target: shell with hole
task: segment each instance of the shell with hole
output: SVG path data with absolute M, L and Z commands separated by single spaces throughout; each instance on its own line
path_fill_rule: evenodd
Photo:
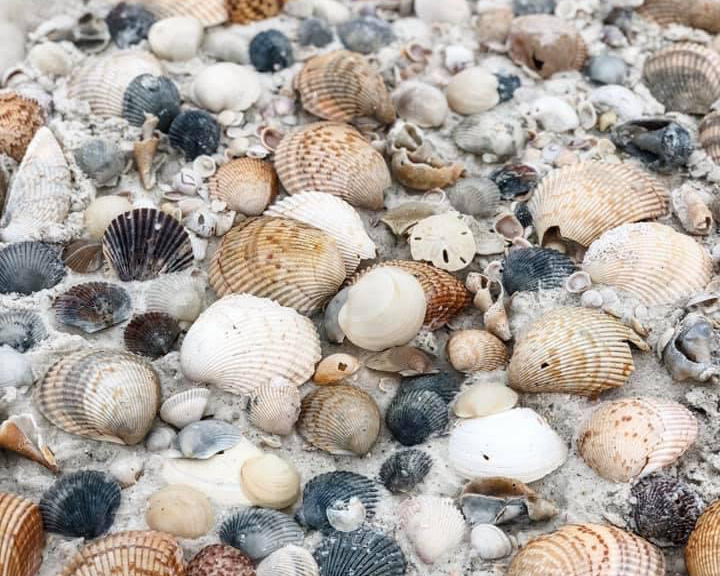
M 248 405 L 249 421 L 256 427 L 268 433 L 286 436 L 291 434 L 300 414 L 301 406 L 301 398 L 297 386 L 282 378 L 276 378 L 255 388 L 250 395 Z
M 491 371 L 502 369 L 508 363 L 508 352 L 504 343 L 497 337 L 484 330 L 461 330 L 453 334 L 448 341 L 446 351 L 449 360 L 454 369 L 460 372 Z
M 695 235 L 707 235 L 712 231 L 714 222 L 711 211 L 697 190 L 689 183 L 678 188 L 672 191 L 672 205 L 674 213 L 680 221 L 684 230 L 690 234 Z
M 150 529 L 155 530 L 183 538 L 196 539 L 206 534 L 212 529 L 214 522 L 214 516 L 212 504 L 205 494 L 193 488 L 182 485 L 168 485 L 152 494 L 148 499 L 145 514 L 145 520 Z
M 315 560 L 310 552 L 302 547 L 294 545 L 288 545 L 276 551 L 260 562 L 256 569 L 257 576 L 319 576 L 319 569 Z
M 671 334 L 666 344 L 662 338 L 658 343 L 658 350 L 662 352 L 662 359 L 674 381 L 679 382 L 690 380 L 698 382 L 716 382 L 720 376 L 720 369 L 712 360 L 713 325 L 709 319 L 697 313 L 693 312 L 688 314 L 678 325 Z
M 160 417 L 166 422 L 179 429 L 181 429 L 192 423 L 200 420 L 203 416 L 209 400 L 210 391 L 204 388 L 194 388 L 174 394 L 164 401 L 160 409 Z
M 246 494 L 254 505 L 266 508 L 283 509 L 293 505 L 300 496 L 300 475 L 293 465 L 280 457 L 273 454 L 264 454 L 247 459 L 241 468 L 240 481 Z
M 461 418 L 470 418 L 483 417 L 513 409 L 518 402 L 518 394 L 505 384 L 493 382 L 475 384 L 461 393 L 454 404 L 453 409 L 455 415 Z
M 717 573 L 720 566 L 718 551 L 720 551 L 720 530 L 718 526 L 720 519 L 720 501 L 715 501 L 708 507 L 700 517 L 690 537 L 685 550 L 685 560 L 688 571 L 691 576 L 712 576 Z
M 325 385 L 336 384 L 355 373 L 360 369 L 361 365 L 358 359 L 348 354 L 338 353 L 326 357 L 319 363 L 313 376 L 313 383 L 320 385 Z
M 228 209 L 250 216 L 259 216 L 276 197 L 278 190 L 278 177 L 272 164 L 257 158 L 239 158 L 222 165 L 210 179 L 208 185 L 211 196 L 225 202 Z
M 461 513 L 450 498 L 423 495 L 412 498 L 402 503 L 398 511 L 398 518 L 402 525 L 402 530 L 407 536 L 421 560 L 426 564 L 433 564 L 459 546 L 465 536 L 466 528 L 465 520 Z
M 672 0 L 647 0 L 637 9 L 637 13 L 663 26 L 669 25 L 674 23 L 693 28 L 699 28 L 712 33 L 720 33 L 720 3 L 715 0 L 692 0 L 684 5 L 679 5 Z
M 9 493 L 0 493 L 0 556 L 3 560 L 0 570 L 3 576 L 35 576 L 39 570 L 43 560 L 42 556 L 45 539 L 42 517 L 39 507 L 34 503 L 20 496 Z
M 413 259 L 418 260 L 430 261 L 435 266 L 446 271 L 457 271 L 468 267 L 472 262 L 476 252 L 476 242 L 471 230 L 456 214 L 447 213 L 429 217 L 421 221 L 412 229 L 409 242 Z
M 17 162 L 21 162 L 30 143 L 38 130 L 45 122 L 45 115 L 39 103 L 16 92 L 9 91 L 0 94 L 0 154 L 7 154 Z

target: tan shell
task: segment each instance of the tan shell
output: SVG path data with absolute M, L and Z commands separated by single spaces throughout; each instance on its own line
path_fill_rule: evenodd
M 577 443 L 579 452 L 589 467 L 605 479 L 616 482 L 625 482 L 649 474 L 673 463 L 692 445 L 698 435 L 698 423 L 690 412 L 683 406 L 675 402 L 656 398 L 624 398 L 599 406 L 581 427 Z
M 293 505 L 298 499 L 300 495 L 300 475 L 293 465 L 274 454 L 263 454 L 247 459 L 241 468 L 241 483 L 245 492 L 254 505 L 281 510 Z
M 601 311 L 585 308 L 564 307 L 553 310 L 543 315 L 518 336 L 508 370 L 509 384 L 515 390 L 534 393 L 549 392 L 577 394 L 594 397 L 607 390 L 622 386 L 635 370 L 629 342 L 646 352 L 650 349 L 646 342 L 633 330 L 615 318 Z
M 63 252 L 63 261 L 70 269 L 81 274 L 91 273 L 96 271 L 102 266 L 103 260 L 102 243 L 90 240 L 78 240 L 66 246 Z
M 112 534 L 94 541 L 84 547 L 64 569 L 61 576 L 130 576 L 185 576 L 185 567 L 182 548 L 171 535 L 152 531 L 129 531 Z
M 239 24 L 245 24 L 249 22 L 270 18 L 279 14 L 287 0 L 225 0 L 225 5 L 229 14 L 230 21 Z
M 146 191 L 153 188 L 155 184 L 155 174 L 153 168 L 153 164 L 157 151 L 160 139 L 156 137 L 152 137 L 148 139 L 134 142 L 133 147 L 133 156 L 141 182 Z
M 335 241 L 323 231 L 295 220 L 263 216 L 234 227 L 222 239 L 209 268 L 209 282 L 220 297 L 233 293 L 247 293 L 272 299 L 282 305 L 292 307 L 304 314 L 312 314 L 336 294 L 346 277 L 345 266 L 340 252 Z
M 223 23 L 228 20 L 228 13 L 225 0 L 203 0 L 201 3 L 196 0 L 138 0 L 159 18 L 165 18 L 177 16 L 190 16 L 199 20 L 205 27 L 215 26 Z
M 22 497 L 8 493 L 0 493 L 0 576 L 34 576 L 38 572 L 43 559 L 42 554 L 45 538 L 43 530 L 43 522 L 39 507 L 34 503 Z
M 703 513 L 698 520 L 685 549 L 685 562 L 690 576 L 714 576 L 720 572 L 720 501 L 714 501 Z
M 174 536 L 193 539 L 198 538 L 206 534 L 212 529 L 214 522 L 214 516 L 211 502 L 205 494 L 191 487 L 182 485 L 169 485 L 153 493 L 148 500 L 148 506 L 145 513 L 146 522 L 151 529 L 170 534 Z
M 310 58 L 294 79 L 294 87 L 299 93 L 304 108 L 312 114 L 326 120 L 349 123 L 364 118 L 372 118 L 383 124 L 392 124 L 396 118 L 395 108 L 384 81 L 377 70 L 371 66 L 363 55 L 345 50 L 339 50 Z
M 0 93 L 0 154 L 7 154 L 17 162 L 21 162 L 27 148 L 36 132 L 45 122 L 43 109 L 36 101 L 25 97 L 15 92 Z
M 662 551 L 643 539 L 639 537 L 614 527 L 595 524 L 583 524 L 581 525 L 567 525 L 552 533 L 535 538 L 522 548 L 510 565 L 507 576 L 546 576 L 551 575 L 578 576 L 665 576 L 665 560 Z
M 636 9 L 636 12 L 652 20 L 661 25 L 667 25 L 675 23 L 690 27 L 703 29 L 713 33 L 720 33 L 720 2 L 716 0 L 690 0 L 685 3 L 679 3 L 675 0 L 645 0 L 642 6 Z
M 710 158 L 717 163 L 720 163 L 720 112 L 714 111 L 705 116 L 699 126 L 699 142 Z
M 465 172 L 464 164 L 458 163 L 449 164 L 434 156 L 430 161 L 420 161 L 405 149 L 401 149 L 392 155 L 391 164 L 392 173 L 403 186 L 416 190 L 426 191 L 436 188 L 444 188 L 454 185 Z
M 370 369 L 385 372 L 396 373 L 406 377 L 419 375 L 436 373 L 438 372 L 433 365 L 433 358 L 423 351 L 418 348 L 411 346 L 398 346 L 377 353 L 369 357 L 365 361 L 365 366 Z
M 251 394 L 248 406 L 249 418 L 250 423 L 266 432 L 285 436 L 291 434 L 300 414 L 301 406 L 301 398 L 297 387 L 284 379 L 277 379 L 257 387 Z
M 670 111 L 703 115 L 709 112 L 712 105 L 720 96 L 720 54 L 709 48 L 698 44 L 681 43 L 670 46 L 654 53 L 646 60 L 643 71 L 643 81 L 654 97 Z
M 211 196 L 225 202 L 229 210 L 233 210 L 249 216 L 256 216 L 261 215 L 268 205 L 274 201 L 278 191 L 278 177 L 271 163 L 255 158 L 237 158 L 221 166 L 208 182 L 208 186 Z
M 589 273 L 594 283 L 609 285 L 626 291 L 647 304 L 669 304 L 699 292 L 708 284 L 712 276 L 713 264 L 708 252 L 691 237 L 680 233 L 667 226 L 656 223 L 625 224 L 604 234 L 589 247 L 583 262 L 583 270 Z
M 0 425 L 0 448 L 14 452 L 24 457 L 36 462 L 57 473 L 59 469 L 53 452 L 45 443 L 41 431 L 32 414 L 18 414 L 10 417 Z
M 339 353 L 333 354 L 323 358 L 316 368 L 313 378 L 313 382 L 319 385 L 335 384 L 350 376 L 359 370 L 361 365 L 358 359 L 348 354 Z
M 315 447 L 335 455 L 350 455 L 363 456 L 371 449 L 379 434 L 381 414 L 375 400 L 365 392 L 355 387 L 344 385 L 339 385 L 319 388 L 304 398 L 299 423 L 299 431 L 306 440 Z
M 515 407 L 519 398 L 517 393 L 504 384 L 495 382 L 489 382 L 475 384 L 461 393 L 457 398 L 453 406 L 453 412 L 460 418 L 475 418 L 488 416 L 509 410 Z
M 275 165 L 280 180 L 286 190 L 291 194 L 312 190 L 333 194 L 345 200 L 354 206 L 377 210 L 383 207 L 385 190 L 391 185 L 390 173 L 384 159 L 357 130 L 345 124 L 326 122 L 319 122 L 304 126 L 285 136 L 280 143 L 276 152 Z
M 491 371 L 503 368 L 508 363 L 508 351 L 502 340 L 483 330 L 461 330 L 453 334 L 448 342 L 446 351 L 450 362 L 454 369 L 460 372 Z

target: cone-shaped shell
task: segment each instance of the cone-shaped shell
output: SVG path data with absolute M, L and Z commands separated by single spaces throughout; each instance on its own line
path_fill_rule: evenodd
M 319 569 L 315 560 L 309 551 L 299 546 L 289 545 L 278 550 L 263 560 L 257 567 L 257 576 L 319 576 Z
M 720 2 L 716 0 L 691 0 L 684 4 L 679 4 L 673 0 L 645 0 L 643 4 L 635 11 L 661 25 L 667 25 L 675 23 L 690 27 L 703 29 L 713 33 L 720 33 Z
M 225 202 L 229 210 L 233 210 L 249 216 L 259 216 L 275 198 L 278 190 L 278 177 L 272 164 L 256 158 L 239 158 L 222 165 L 209 181 L 208 186 L 211 196 Z
M 270 18 L 279 14 L 286 0 L 225 0 L 225 5 L 228 11 L 230 21 L 237 24 L 245 24 L 254 21 L 262 20 Z
M 294 78 L 294 87 L 299 93 L 304 109 L 320 118 L 332 121 L 349 123 L 361 118 L 374 118 L 382 124 L 392 124 L 396 118 L 395 108 L 382 76 L 367 61 L 364 56 L 355 52 L 340 50 L 313 57 Z
M 652 176 L 641 169 L 629 164 L 610 164 L 599 162 L 583 162 L 554 170 L 542 179 L 528 204 L 538 236 L 543 246 L 558 241 L 572 242 L 587 247 L 604 232 L 625 223 L 657 218 L 667 213 L 669 205 L 669 195 L 663 185 Z
M 225 0 L 203 0 L 201 3 L 196 0 L 138 0 L 144 5 L 154 14 L 160 19 L 178 16 L 188 16 L 196 18 L 207 27 L 215 26 L 223 23 L 228 20 L 228 13 Z
M 343 259 L 334 239 L 324 232 L 316 228 L 295 220 L 264 216 L 233 228 L 224 237 L 210 265 L 209 274 L 210 283 L 220 297 L 234 293 L 247 293 L 272 299 L 284 306 L 292 307 L 304 314 L 313 314 L 338 291 L 346 277 Z
M 565 255 L 553 250 L 535 247 L 511 250 L 503 262 L 502 282 L 509 295 L 522 291 L 534 291 L 546 289 L 558 288 L 563 286 L 567 277 L 576 271 L 576 267 L 572 260 Z
M 135 355 L 114 350 L 98 350 L 88 349 L 67 355 L 52 366 L 36 392 L 36 405 L 48 420 L 66 432 L 97 440 L 130 445 L 139 443 L 148 432 L 160 405 L 160 379 L 150 364 Z
M 293 428 L 299 417 L 301 408 L 301 398 L 297 386 L 283 379 L 277 379 L 258 386 L 252 393 L 248 404 L 249 420 L 254 426 L 266 432 L 286 436 L 292 433 Z
M 6 92 L 0 95 L 0 154 L 7 154 L 17 162 L 21 162 L 28 146 L 39 128 L 44 125 L 44 114 L 40 105 L 35 101 L 14 92 Z
M 383 207 L 385 190 L 391 185 L 390 172 L 384 159 L 357 130 L 345 124 L 326 122 L 318 122 L 297 129 L 284 137 L 276 150 L 275 165 L 282 185 L 291 194 L 311 190 L 329 193 L 340 197 L 354 206 L 377 210 Z
M 0 448 L 17 453 L 21 456 L 38 463 L 57 473 L 59 469 L 53 452 L 45 443 L 40 429 L 33 414 L 19 414 L 10 417 L 0 425 Z
M 706 152 L 716 163 L 720 162 L 720 112 L 712 112 L 704 117 L 699 127 L 699 141 L 701 145 Z
M 689 539 L 685 552 L 686 565 L 690 576 L 714 576 L 720 569 L 720 530 L 717 526 L 720 522 L 720 501 L 714 501 L 700 517 Z
M 306 382 L 314 372 L 315 365 L 321 358 L 319 337 L 313 323 L 292 309 L 283 307 L 270 300 L 244 294 L 224 297 L 208 308 L 196 321 L 188 332 L 183 342 L 180 355 L 180 364 L 184 375 L 192 381 L 214 384 L 227 391 L 238 394 L 246 394 L 277 377 L 283 378 L 298 386 Z
M 64 277 L 66 273 L 63 263 L 53 248 L 46 244 L 38 242 L 21 242 L 12 244 L 0 250 L 0 294 L 17 293 L 27 295 L 56 286 Z
M 58 321 L 66 325 L 81 329 L 87 333 L 94 333 L 123 322 L 130 317 L 132 310 L 132 301 L 126 290 L 118 285 L 102 282 L 90 282 L 74 286 L 56 298 L 53 307 Z
M 35 576 L 39 569 L 42 562 L 42 553 L 45 540 L 43 529 L 42 517 L 38 506 L 34 503 L 19 496 L 8 493 L 0 493 L 0 576 Z
M 638 223 L 624 225 L 605 233 L 589 247 L 583 262 L 583 268 L 596 284 L 606 284 L 626 291 L 647 304 L 669 304 L 699 292 L 709 283 L 713 272 L 712 260 L 706 250 L 691 237 L 677 232 L 668 226 L 656 223 Z
M 427 564 L 433 564 L 447 553 L 451 552 L 459 546 L 465 534 L 466 526 L 464 517 L 451 499 L 434 496 L 418 496 L 404 502 L 400 507 L 398 515 L 403 531 L 414 546 L 416 552 L 422 561 Z
M 635 370 L 629 342 L 646 352 L 650 348 L 637 333 L 617 319 L 593 308 L 556 308 L 543 315 L 517 337 L 508 372 L 510 386 L 519 391 L 536 393 L 543 392 L 570 393 L 594 397 L 607 390 L 622 386 Z
M 355 576 L 402 576 L 406 574 L 407 563 L 402 549 L 393 539 L 381 532 L 364 527 L 356 531 L 347 533 L 335 532 L 323 539 L 314 552 L 314 556 L 320 568 L 320 573 L 324 576 L 347 576 L 351 574 Z
M 548 535 L 541 536 L 530 541 L 513 560 L 506 576 L 548 576 L 552 575 L 577 576 L 665 576 L 665 560 L 662 552 L 644 539 L 614 527 L 595 524 L 584 524 L 580 525 L 567 525 Z
M 605 479 L 617 482 L 625 482 L 649 474 L 673 463 L 693 444 L 698 433 L 698 424 L 694 417 L 684 406 L 671 401 L 653 398 L 626 398 L 604 404 L 597 408 L 581 427 L 577 443 L 579 452 L 587 464 Z

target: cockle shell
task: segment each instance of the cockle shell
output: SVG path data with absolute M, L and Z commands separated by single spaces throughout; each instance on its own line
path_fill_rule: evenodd
M 379 472 L 379 479 L 388 490 L 394 493 L 402 493 L 411 491 L 414 487 L 421 483 L 430 471 L 433 463 L 431 456 L 421 450 L 413 449 L 406 449 L 395 453 L 386 460 L 382 465 Z
M 5 346 L 9 346 L 21 353 L 23 353 L 34 347 L 37 343 L 47 338 L 48 334 L 44 322 L 38 313 L 28 310 L 12 310 L 4 312 L 0 312 L 0 347 Z
M 511 409 L 517 404 L 518 394 L 505 384 L 491 382 L 476 384 L 465 390 L 459 395 L 453 407 L 454 414 L 461 418 L 472 418 L 488 416 Z
M 3 561 L 0 565 L 0 575 L 5 576 L 35 576 L 39 570 L 43 559 L 42 555 L 45 542 L 42 518 L 39 507 L 34 503 L 20 496 L 8 493 L 0 493 L 0 557 Z
M 203 416 L 208 403 L 210 391 L 204 388 L 192 388 L 192 389 L 177 393 L 164 401 L 160 409 L 160 417 L 166 422 L 179 429 L 181 429 L 192 423 L 200 420 Z
M 398 116 L 421 127 L 427 128 L 443 126 L 448 113 L 448 104 L 445 94 L 437 88 L 429 84 L 415 81 L 405 81 L 398 86 L 392 94 L 393 101 L 397 110 Z
M 148 116 L 154 117 L 157 129 L 167 133 L 173 121 L 180 114 L 181 96 L 177 87 L 172 80 L 164 76 L 156 76 L 146 73 L 138 76 L 131 80 L 125 91 L 123 98 L 123 108 L 122 115 L 133 126 L 142 127 L 148 120 Z M 150 140 L 150 134 L 145 134 L 145 140 Z
M 222 62 L 205 68 L 196 76 L 191 87 L 191 98 L 199 106 L 216 114 L 225 110 L 243 111 L 251 107 L 260 97 L 261 90 L 260 81 L 257 73 L 250 67 L 242 66 L 229 62 Z
M 282 378 L 279 378 L 263 384 L 253 390 L 248 403 L 249 421 L 255 426 L 268 433 L 286 436 L 292 433 L 293 428 L 299 417 L 301 408 L 301 398 L 297 386 Z
M 225 0 L 224 4 L 228 11 L 230 21 L 237 24 L 247 24 L 250 22 L 267 19 L 277 15 L 280 13 L 287 0 Z
M 186 110 L 175 117 L 170 127 L 168 134 L 170 143 L 173 147 L 182 151 L 186 160 L 191 161 L 201 156 L 208 156 L 214 154 L 219 146 L 221 135 L 221 130 L 220 126 L 213 116 L 202 110 Z
M 228 545 L 222 544 L 212 544 L 201 549 L 188 565 L 186 576 L 255 576 L 254 562 L 246 554 Z
M 7 154 L 17 162 L 21 162 L 30 143 L 38 130 L 45 122 L 45 115 L 39 103 L 34 100 L 27 98 L 16 92 L 5 92 L 0 95 L 0 154 Z
M 160 404 L 160 382 L 157 374 L 150 364 L 135 355 L 118 351 L 86 349 L 67 355 L 52 366 L 36 391 L 36 405 L 44 416 L 52 423 L 68 433 L 108 442 L 131 445 L 139 443 L 149 431 Z
M 469 227 L 455 214 L 446 213 L 433 216 L 420 221 L 412 230 L 409 241 L 413 259 L 430 261 L 435 266 L 446 271 L 455 271 L 463 269 L 470 265 L 476 253 L 476 245 L 474 237 Z
M 356 358 L 348 354 L 338 353 L 326 357 L 319 363 L 313 376 L 313 382 L 319 385 L 324 385 L 335 384 L 350 376 L 359 370 L 361 366 L 360 361 Z
M 401 547 L 391 538 L 383 533 L 370 528 L 364 527 L 352 532 L 335 532 L 324 538 L 313 553 L 323 576 L 346 576 L 350 574 L 357 576 L 402 576 L 406 574 L 407 563 Z
M 147 312 L 159 312 L 167 314 L 183 322 L 193 322 L 203 310 L 206 285 L 201 278 L 192 274 L 164 274 L 150 283 L 145 296 L 145 304 Z
M 65 247 L 62 254 L 63 262 L 72 270 L 81 274 L 91 273 L 97 271 L 102 265 L 103 261 L 102 244 L 99 242 L 88 240 L 78 240 Z
M 254 505 L 266 508 L 283 509 L 288 507 L 295 503 L 300 495 L 300 475 L 292 464 L 273 454 L 265 454 L 249 458 L 242 466 L 240 478 L 244 490 Z
M 383 207 L 385 190 L 391 185 L 390 172 L 383 158 L 358 131 L 348 125 L 329 122 L 319 122 L 300 127 L 283 138 L 276 152 L 275 165 L 281 183 L 290 194 L 311 190 L 329 193 L 340 197 L 354 206 L 377 210 Z
M 186 458 L 203 460 L 233 448 L 244 441 L 244 436 L 239 428 L 225 421 L 214 419 L 208 419 L 195 422 L 183 428 L 177 436 L 175 443 L 182 456 Z M 170 430 L 170 438 L 174 437 L 174 431 Z
M 279 511 L 260 508 L 245 508 L 227 518 L 220 527 L 220 540 L 242 551 L 255 561 L 259 561 L 279 549 L 287 545 L 302 545 L 304 535 L 300 526 L 289 516 Z
M 36 462 L 57 473 L 59 469 L 53 451 L 46 444 L 41 430 L 32 414 L 20 414 L 11 416 L 0 425 L 0 448 L 14 452 L 23 457 Z M 3 360 L 3 367 L 7 365 Z
M 672 0 L 645 0 L 642 6 L 635 11 L 663 26 L 675 23 L 689 27 L 702 29 L 712 33 L 720 33 L 720 4 L 715 0 L 692 0 L 682 7 Z
M 448 409 L 446 399 L 440 394 L 423 386 L 416 386 L 412 384 L 404 384 L 399 389 L 386 411 L 385 419 L 387 427 L 397 441 L 406 446 L 413 446 L 425 442 L 431 435 L 443 432 L 448 424 Z
M 398 516 L 403 530 L 413 545 L 417 554 L 424 563 L 433 564 L 446 554 L 457 548 L 463 540 L 466 530 L 465 519 L 450 498 L 443 498 L 436 496 L 418 496 L 404 502 L 398 510 Z
M 145 517 L 148 526 L 152 529 L 179 537 L 192 539 L 200 537 L 208 533 L 213 526 L 214 518 L 212 505 L 206 495 L 191 487 L 180 485 L 169 485 L 155 492 L 149 497 Z
M 699 143 L 711 159 L 716 163 L 720 162 L 720 112 L 714 111 L 706 115 L 701 122 L 699 128 Z
M 692 445 L 698 435 L 698 424 L 694 417 L 684 406 L 668 400 L 653 398 L 626 398 L 603 404 L 597 408 L 581 427 L 577 443 L 579 453 L 588 465 L 605 479 L 616 482 L 624 482 L 649 474 L 673 463 Z
M 513 548 L 511 540 L 502 530 L 491 524 L 481 524 L 474 527 L 471 533 L 471 544 L 483 560 L 494 560 L 506 557 L 512 552 Z
M 506 346 L 499 338 L 483 330 L 463 330 L 454 333 L 448 341 L 446 351 L 450 362 L 454 369 L 460 372 L 491 371 L 503 368 L 508 363 L 508 352 Z
M 306 382 L 314 372 L 315 364 L 321 359 L 319 338 L 316 329 L 310 320 L 289 308 L 283 307 L 270 300 L 244 294 L 227 296 L 219 300 L 202 313 L 185 336 L 180 353 L 180 364 L 184 375 L 192 381 L 214 384 L 227 391 L 238 394 L 246 394 L 277 377 L 285 378 L 296 387 Z
M 685 550 L 685 561 L 690 576 L 713 576 L 718 570 L 719 559 L 718 552 L 720 548 L 720 532 L 717 527 L 720 516 L 720 501 L 715 501 L 708 507 L 700 517 L 690 537 Z
M 155 359 L 165 356 L 172 350 L 181 332 L 180 326 L 177 320 L 167 314 L 158 312 L 150 312 L 135 316 L 125 328 L 123 338 L 126 348 L 133 353 Z
M 191 16 L 198 19 L 207 27 L 215 26 L 223 23 L 228 20 L 228 13 L 225 0 L 208 0 L 199 3 L 194 0 L 138 0 L 144 5 L 154 14 L 159 18 L 166 18 L 176 16 Z
M 546 289 L 558 288 L 564 285 L 566 278 L 576 271 L 576 266 L 569 257 L 554 250 L 536 247 L 530 247 L 510 251 L 505 258 L 503 264 L 502 282 L 509 295 L 522 291 L 534 291 Z
M 89 334 L 97 332 L 123 322 L 129 318 L 132 311 L 132 301 L 126 290 L 118 285 L 102 282 L 90 282 L 74 286 L 56 298 L 53 307 L 57 320 L 62 324 L 80 329 Z
M 319 576 L 319 569 L 315 560 L 309 551 L 299 546 L 292 545 L 288 545 L 276 551 L 260 562 L 256 569 L 257 576 Z
M 239 158 L 222 165 L 214 176 L 208 181 L 208 186 L 211 196 L 225 202 L 229 210 L 233 210 L 249 216 L 259 216 L 276 197 L 278 189 L 278 177 L 272 164 L 256 158 Z

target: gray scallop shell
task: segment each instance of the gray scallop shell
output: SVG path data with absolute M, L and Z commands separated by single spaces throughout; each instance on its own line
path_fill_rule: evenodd
M 379 474 L 379 478 L 382 483 L 391 493 L 406 493 L 422 482 L 429 472 L 433 463 L 432 457 L 423 451 L 415 449 L 409 449 L 397 452 L 390 456 L 382 465 Z
M 320 569 L 320 576 L 404 576 L 407 568 L 407 562 L 401 548 L 393 539 L 381 532 L 366 527 L 356 531 L 348 533 L 335 532 L 325 537 L 315 551 L 314 556 Z
M 0 312 L 0 347 L 7 345 L 22 353 L 30 349 L 37 343 L 47 338 L 48 334 L 44 323 L 39 315 L 31 311 L 18 310 L 14 311 Z
M 302 545 L 304 534 L 300 526 L 289 516 L 279 511 L 260 508 L 246 508 L 232 515 L 223 522 L 219 531 L 221 541 L 242 551 L 256 561 L 260 560 L 283 547 L 291 544 Z
M 508 294 L 512 295 L 516 292 L 541 290 L 562 287 L 567 277 L 576 271 L 576 267 L 572 260 L 560 252 L 548 248 L 529 247 L 510 251 L 503 262 L 502 282 Z
M 147 115 L 157 116 L 158 120 L 157 129 L 163 132 L 168 132 L 173 121 L 180 113 L 181 97 L 179 92 L 173 81 L 166 77 L 149 74 L 142 74 L 133 79 L 125 90 L 123 101 L 123 117 L 131 124 L 138 127 L 143 125 Z
M 78 149 L 74 151 L 74 156 L 78 165 L 85 174 L 96 182 L 98 186 L 110 186 L 117 183 L 117 179 L 122 173 L 126 165 L 126 159 L 125 154 L 115 142 L 102 138 L 92 138 L 83 143 Z
M 80 329 L 90 334 L 103 330 L 125 321 L 130 317 L 132 310 L 132 301 L 126 290 L 119 286 L 103 282 L 90 282 L 72 287 L 56 299 L 53 306 L 57 319 L 60 323 Z
M 178 435 L 176 440 L 178 448 L 184 457 L 196 459 L 207 459 L 221 452 L 236 446 L 244 437 L 240 429 L 233 425 L 219 420 L 209 419 L 192 423 L 185 427 Z
M 405 446 L 413 446 L 425 442 L 432 434 L 444 431 L 449 421 L 447 405 L 439 395 L 429 390 L 419 389 L 404 392 L 402 386 L 387 408 L 385 420 L 388 428 L 395 439 Z
M 63 279 L 66 273 L 64 265 L 55 250 L 46 244 L 39 242 L 18 242 L 10 245 L 0 250 L 0 294 L 16 293 L 27 295 L 53 287 Z
M 124 340 L 126 348 L 132 352 L 155 359 L 165 356 L 171 351 L 180 334 L 181 330 L 178 322 L 168 314 L 157 312 L 151 312 L 135 316 L 125 329 Z

